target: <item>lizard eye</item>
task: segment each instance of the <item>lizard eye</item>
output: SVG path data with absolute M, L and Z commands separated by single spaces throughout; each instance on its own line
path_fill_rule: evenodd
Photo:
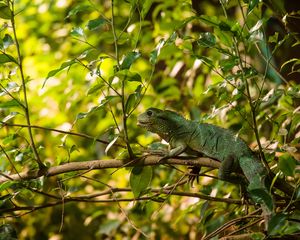
M 153 113 L 151 110 L 149 110 L 146 112 L 147 116 L 151 117 Z

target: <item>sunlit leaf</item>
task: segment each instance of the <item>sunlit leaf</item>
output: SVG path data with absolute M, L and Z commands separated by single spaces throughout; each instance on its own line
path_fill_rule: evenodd
M 143 193 L 141 192 L 145 191 L 150 184 L 152 179 L 153 171 L 151 166 L 147 166 L 143 167 L 139 166 L 136 166 L 132 168 L 130 176 L 130 185 L 133 193 L 136 199 L 138 197 Z
M 15 82 L 8 82 L 7 86 L 0 91 L 0 96 L 3 96 L 9 94 L 7 93 L 19 92 L 20 90 L 20 86 Z
M 263 21 L 262 20 L 258 20 L 256 24 L 248 31 L 251 33 L 252 33 L 258 30 L 262 27 L 263 23 Z
M 282 64 L 281 68 L 279 69 L 281 70 L 287 65 L 293 62 L 299 62 L 299 59 L 297 58 L 292 58 Z
M 74 27 L 71 31 L 71 33 L 70 31 L 71 36 L 76 37 L 80 37 L 84 36 L 84 32 L 82 28 L 80 27 Z
M 6 122 L 13 118 L 20 113 L 18 112 L 12 112 L 4 118 L 3 117 L 2 122 Z
M 21 162 L 22 161 L 24 157 L 24 153 L 20 152 L 22 153 L 20 153 L 15 156 L 15 161 L 17 162 Z
M 108 154 L 108 152 L 110 149 L 112 147 L 119 137 L 119 135 L 117 135 L 113 140 L 109 142 L 109 143 L 105 149 L 105 154 Z
M 150 54 L 150 62 L 151 64 L 155 64 L 157 61 L 157 59 L 160 54 L 161 49 L 162 49 L 166 42 L 164 39 L 162 39 L 158 42 L 160 43 L 156 46 L 155 50 L 153 50 Z
M 204 56 L 202 56 L 196 55 L 195 57 L 200 60 L 208 66 L 212 68 L 214 68 L 214 65 L 212 60 L 211 59 Z

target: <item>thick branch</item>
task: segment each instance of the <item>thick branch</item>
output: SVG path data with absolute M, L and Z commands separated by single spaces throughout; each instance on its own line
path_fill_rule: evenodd
M 134 166 L 160 165 L 161 164 L 183 165 L 192 166 L 201 166 L 215 168 L 219 168 L 220 164 L 218 161 L 208 158 L 180 159 L 168 159 L 161 163 L 158 163 L 158 160 L 162 157 L 158 156 L 149 155 L 143 159 L 126 162 L 125 161 L 112 159 L 113 160 L 95 160 L 80 162 L 73 162 L 64 164 L 58 166 L 50 167 L 46 173 L 44 173 L 38 170 L 23 172 L 17 174 L 7 175 L 1 174 L 0 183 L 2 183 L 13 180 L 17 181 L 20 180 L 26 180 L 35 179 L 44 176 L 48 177 L 74 171 L 87 170 L 103 169 L 112 168 L 118 168 Z

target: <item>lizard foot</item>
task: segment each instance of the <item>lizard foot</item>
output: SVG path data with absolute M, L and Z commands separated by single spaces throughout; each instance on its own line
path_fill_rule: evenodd
M 163 157 L 159 159 L 158 159 L 157 163 L 161 163 L 170 157 L 166 156 L 165 156 Z

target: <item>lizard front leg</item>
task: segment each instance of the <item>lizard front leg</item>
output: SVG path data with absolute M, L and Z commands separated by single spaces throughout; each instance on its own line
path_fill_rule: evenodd
M 157 161 L 160 162 L 167 159 L 178 156 L 179 155 L 184 152 L 186 148 L 186 144 L 179 142 L 177 143 L 175 148 L 170 148 L 172 149 L 168 152 L 169 153 Z

